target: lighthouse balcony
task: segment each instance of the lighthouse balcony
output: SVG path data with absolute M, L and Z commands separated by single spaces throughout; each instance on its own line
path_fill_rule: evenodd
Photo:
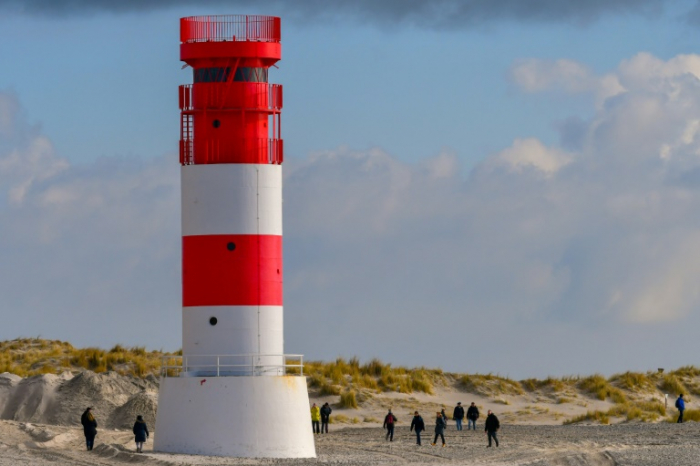
M 179 107 L 182 112 L 189 112 L 210 110 L 219 111 L 233 110 L 238 111 L 259 111 L 271 114 L 279 113 L 283 106 L 283 86 L 278 84 L 270 84 L 266 82 L 202 82 L 195 84 L 188 84 L 179 86 Z
M 161 376 L 165 378 L 172 377 L 219 377 L 242 376 L 303 376 L 303 355 L 297 354 L 237 354 L 233 355 L 176 355 L 163 357 L 161 368 Z

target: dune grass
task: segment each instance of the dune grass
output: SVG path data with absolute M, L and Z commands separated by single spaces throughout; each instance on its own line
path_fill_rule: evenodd
M 688 390 L 678 377 L 674 373 L 670 373 L 664 375 L 658 387 L 665 393 L 676 396 L 680 394 L 684 394 L 688 393 Z
M 695 422 L 700 422 L 700 409 L 686 409 L 684 412 L 684 422 L 692 421 Z M 669 423 L 676 423 L 678 418 L 678 412 L 676 411 L 668 416 L 665 421 Z
M 365 390 L 379 392 L 393 392 L 406 393 L 421 392 L 433 395 L 435 383 L 444 383 L 444 375 L 440 369 L 394 367 L 377 359 L 373 359 L 363 365 L 356 357 L 350 359 L 339 358 L 331 362 L 312 361 L 305 364 L 304 371 L 311 380 L 310 385 L 318 388 L 326 395 L 339 395 L 344 389 Z
M 607 413 L 599 410 L 589 411 L 587 413 L 568 419 L 563 422 L 564 425 L 568 425 L 588 421 L 592 421 L 597 422 L 601 424 L 610 424 L 610 419 Z
M 537 390 L 542 390 L 554 393 L 562 392 L 570 388 L 571 381 L 570 378 L 564 378 L 560 379 L 552 377 L 548 377 L 545 379 L 540 380 L 531 378 L 520 381 L 520 386 L 529 392 L 533 392 Z
M 459 379 L 462 389 L 468 392 L 486 396 L 507 395 L 522 395 L 524 391 L 520 383 L 509 378 L 491 374 L 474 374 L 470 375 L 462 375 Z
M 339 406 L 342 408 L 347 408 L 356 409 L 358 408 L 358 404 L 355 391 L 353 390 L 349 390 L 340 394 L 340 399 Z
M 666 412 L 664 404 L 658 400 L 653 399 L 646 401 L 624 402 L 616 404 L 606 411 L 599 410 L 589 411 L 585 414 L 574 417 L 563 422 L 564 425 L 573 424 L 587 421 L 592 422 L 598 422 L 602 424 L 609 424 L 612 418 L 623 418 L 627 421 L 653 422 L 665 416 Z
M 36 338 L 19 338 L 14 340 L 0 342 L 0 372 L 10 372 L 23 377 L 50 373 L 57 374 L 66 371 L 78 371 L 87 369 L 98 373 L 109 371 L 114 371 L 124 375 L 144 377 L 150 374 L 158 375 L 160 369 L 162 356 L 170 353 L 164 353 L 160 351 L 147 351 L 145 347 L 139 346 L 128 348 L 121 345 L 116 345 L 109 350 L 91 347 L 78 349 L 66 342 Z
M 581 390 L 590 394 L 601 400 L 611 399 L 614 403 L 623 404 L 627 402 L 627 397 L 622 390 L 611 385 L 606 378 L 599 374 L 596 374 L 591 376 L 580 379 L 578 386 Z
M 635 392 L 653 390 L 654 388 L 654 381 L 649 375 L 642 373 L 628 371 L 624 373 L 615 375 L 610 378 L 610 382 L 617 384 L 621 388 Z

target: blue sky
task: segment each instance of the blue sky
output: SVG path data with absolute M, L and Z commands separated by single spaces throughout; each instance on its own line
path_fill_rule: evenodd
M 421 2 L 297 2 L 294 11 L 283 2 L 55 2 L 0 0 L 0 176 L 3 324 L 0 339 L 39 334 L 83 345 L 141 344 L 173 350 L 180 345 L 179 210 L 177 85 L 191 82 L 190 69 L 182 70 L 178 52 L 179 16 L 236 13 L 280 15 L 283 22 L 283 59 L 270 79 L 285 86 L 285 262 L 286 350 L 319 360 L 341 356 L 379 357 L 397 364 L 437 366 L 450 370 L 506 373 L 518 377 L 669 367 L 693 362 L 693 325 L 699 324 L 700 295 L 693 284 L 700 252 L 700 230 L 694 220 L 700 201 L 696 180 L 700 165 L 695 123 L 699 121 L 698 8 L 695 1 L 585 2 L 443 0 L 431 11 Z

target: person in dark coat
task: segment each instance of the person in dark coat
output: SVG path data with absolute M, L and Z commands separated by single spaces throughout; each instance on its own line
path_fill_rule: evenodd
M 485 424 L 485 431 L 488 437 L 488 447 L 492 447 L 492 438 L 495 442 L 497 448 L 499 444 L 496 433 L 500 427 L 500 423 L 497 417 L 489 409 Z
M 458 402 L 456 407 L 454 409 L 453 414 L 453 418 L 456 422 L 456 429 L 459 431 L 463 430 L 462 429 L 462 422 L 464 418 L 465 414 L 464 408 L 461 406 L 461 402 Z
M 415 430 L 417 441 L 417 445 L 421 445 L 421 437 L 420 435 L 423 430 L 425 430 L 425 425 L 423 420 L 418 411 L 415 411 L 414 416 L 411 423 L 410 432 Z
M 137 451 L 138 453 L 142 453 L 143 445 L 146 440 L 149 436 L 149 432 L 146 424 L 141 415 L 138 415 L 135 423 L 133 427 L 133 432 L 135 436 L 135 440 Z
M 321 422 L 321 433 L 328 433 L 328 428 L 330 415 L 332 410 L 327 402 L 320 408 Z
M 97 433 L 97 423 L 94 416 L 91 411 L 93 409 L 89 406 L 84 412 L 81 417 L 81 423 L 83 427 L 86 440 L 87 451 L 91 451 L 93 448 L 94 440 Z
M 683 416 L 685 408 L 684 394 L 683 396 L 682 392 L 677 399 L 675 403 L 675 407 L 677 408 L 679 412 L 679 416 L 677 422 L 678 423 L 683 423 Z
M 393 441 L 394 429 L 396 421 L 397 423 L 397 419 L 392 413 L 390 408 L 388 413 L 385 417 L 383 428 L 387 429 L 386 440 Z
M 468 430 L 473 427 L 473 430 L 476 431 L 476 422 L 479 417 L 479 411 L 474 402 L 473 401 L 467 411 L 467 415 L 466 416 L 468 420 Z
M 445 448 L 446 444 L 444 436 L 444 431 L 446 427 L 446 423 L 445 419 L 443 415 L 444 413 L 444 409 L 443 412 L 437 412 L 435 430 L 435 436 L 434 440 L 430 445 L 435 446 L 439 435 L 442 440 L 442 446 Z

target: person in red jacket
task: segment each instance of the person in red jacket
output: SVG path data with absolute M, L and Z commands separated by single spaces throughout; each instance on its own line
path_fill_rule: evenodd
M 392 414 L 391 410 L 389 408 L 388 413 L 385 417 L 383 426 L 387 431 L 386 440 L 393 441 L 394 429 L 395 423 L 397 422 L 397 418 Z

